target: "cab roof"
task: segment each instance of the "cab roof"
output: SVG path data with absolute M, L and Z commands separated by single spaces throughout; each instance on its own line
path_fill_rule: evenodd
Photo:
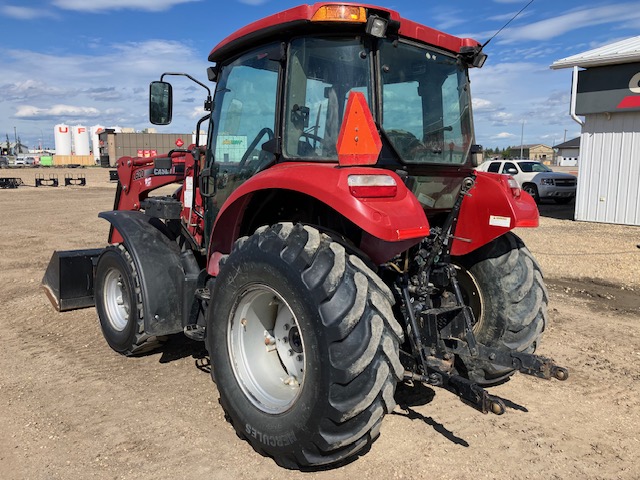
M 324 7 L 340 6 L 351 7 L 361 7 L 365 9 L 366 13 L 379 15 L 399 24 L 398 36 L 425 43 L 456 53 L 460 52 L 461 47 L 475 47 L 480 45 L 477 41 L 470 38 L 460 38 L 403 18 L 396 11 L 385 8 L 367 4 L 348 2 L 319 2 L 311 5 L 301 5 L 275 14 L 249 24 L 230 35 L 219 43 L 210 53 L 208 59 L 213 62 L 221 62 L 249 48 L 258 46 L 263 42 L 277 39 L 285 35 L 308 30 L 312 22 L 320 28 L 321 24 L 326 31 L 334 31 L 336 27 L 342 26 L 346 30 L 349 26 L 349 22 L 341 21 L 316 21 L 312 20 L 317 12 Z M 330 24 L 334 24 L 334 30 L 326 27 Z M 360 22 L 352 25 L 362 25 Z

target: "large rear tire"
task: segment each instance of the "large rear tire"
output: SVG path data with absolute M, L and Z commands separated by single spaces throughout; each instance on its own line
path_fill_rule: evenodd
M 392 314 L 392 292 L 358 257 L 347 254 L 343 246 L 311 227 L 284 223 L 259 229 L 253 236 L 239 239 L 222 266 L 216 281 L 208 316 L 207 341 L 212 361 L 212 374 L 218 388 L 221 404 L 239 435 L 247 440 L 257 451 L 270 456 L 279 464 L 288 468 L 301 468 L 335 464 L 347 460 L 370 445 L 378 435 L 382 417 L 395 407 L 394 391 L 404 372 L 398 354 L 403 331 Z
M 146 335 L 144 331 L 144 325 L 143 302 L 138 273 L 130 254 L 123 245 L 108 246 L 100 256 L 96 268 L 95 285 L 94 292 L 96 307 L 104 337 L 111 348 L 117 352 L 128 356 L 141 354 L 155 348 L 161 343 L 159 338 Z
M 473 309 L 475 318 L 474 333 L 478 341 L 487 346 L 510 351 L 533 353 L 539 344 L 547 321 L 548 296 L 541 271 L 539 266 L 520 238 L 509 232 L 477 250 L 465 256 L 456 258 L 454 262 L 459 266 L 458 276 L 465 301 Z M 502 382 L 514 373 L 514 369 L 494 364 L 487 360 L 479 360 L 472 357 L 464 362 L 460 362 L 458 366 L 462 373 L 470 379 L 482 385 L 489 385 Z

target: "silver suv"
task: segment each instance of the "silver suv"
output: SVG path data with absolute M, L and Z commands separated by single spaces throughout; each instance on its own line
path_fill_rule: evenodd
M 0 156 L 0 168 L 7 168 L 9 165 L 9 159 L 5 156 Z
M 576 196 L 577 177 L 568 173 L 555 172 L 540 162 L 528 160 L 493 160 L 484 162 L 476 170 L 510 175 L 514 177 L 524 191 L 528 193 L 538 202 L 542 199 L 553 199 L 556 203 L 563 204 L 569 203 Z

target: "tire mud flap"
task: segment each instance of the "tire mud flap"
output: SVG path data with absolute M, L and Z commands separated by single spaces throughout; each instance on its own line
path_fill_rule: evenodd
M 122 237 L 124 245 L 131 255 L 139 275 L 143 300 L 144 332 L 149 335 L 167 335 L 183 331 L 182 319 L 181 284 L 184 274 L 180 261 L 179 248 L 161 229 L 165 226 L 159 220 L 137 211 L 110 211 L 100 213 L 98 216 L 109 221 Z
M 42 288 L 54 307 L 61 312 L 90 307 L 94 306 L 94 268 L 98 257 L 103 249 L 84 249 L 82 250 L 54 251 L 41 283 Z

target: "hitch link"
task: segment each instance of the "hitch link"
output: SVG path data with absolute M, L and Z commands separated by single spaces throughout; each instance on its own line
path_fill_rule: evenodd
M 555 364 L 553 359 L 547 357 L 519 352 L 507 352 L 477 344 L 480 350 L 480 355 L 485 358 L 489 358 L 493 363 L 506 366 L 510 366 L 522 373 L 544 379 L 549 379 L 554 378 L 560 381 L 568 380 L 569 374 L 568 370 Z
M 445 372 L 430 368 L 430 372 L 428 376 L 421 375 L 407 371 L 403 372 L 405 380 L 419 381 L 426 384 L 441 387 L 455 394 L 464 402 L 484 414 L 490 413 L 501 415 L 505 413 L 506 407 L 503 400 L 499 397 L 490 394 L 483 388 L 479 385 L 459 375 L 451 375 Z

